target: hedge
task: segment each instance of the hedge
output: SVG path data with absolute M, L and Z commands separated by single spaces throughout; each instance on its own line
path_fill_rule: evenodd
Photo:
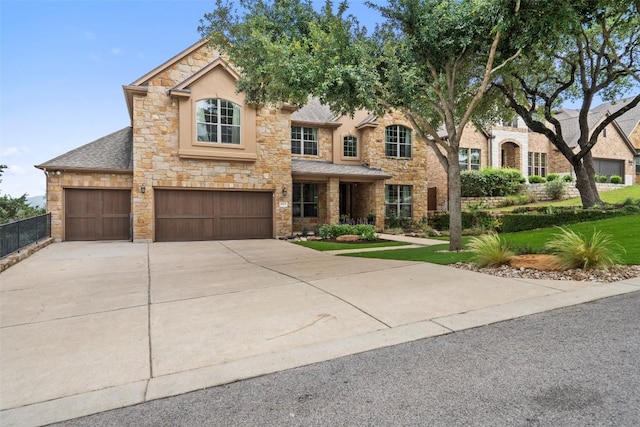
M 501 227 L 501 232 L 515 232 L 555 226 L 561 226 L 566 224 L 590 221 L 628 215 L 631 213 L 623 210 L 575 209 L 577 210 L 568 210 L 560 211 L 549 214 L 535 213 L 513 214 L 505 214 L 500 217 Z

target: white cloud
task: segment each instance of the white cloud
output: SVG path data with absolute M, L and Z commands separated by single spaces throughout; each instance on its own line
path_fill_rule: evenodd
M 122 49 L 115 47 L 113 48 L 111 48 L 111 53 L 114 55 L 118 55 L 122 54 Z
M 34 168 L 33 166 L 19 165 L 12 164 L 4 171 L 0 185 L 0 194 L 8 194 L 13 197 L 19 197 L 26 193 L 30 196 L 44 195 L 46 191 L 46 181 L 44 173 L 40 170 Z
M 2 153 L 2 157 L 6 158 L 20 156 L 29 152 L 29 150 L 25 145 L 17 147 L 14 146 L 6 148 Z

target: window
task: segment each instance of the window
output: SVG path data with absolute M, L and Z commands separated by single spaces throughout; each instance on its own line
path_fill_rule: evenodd
M 481 149 L 476 149 L 460 148 L 459 151 L 459 164 L 461 170 L 480 170 Z
M 547 153 L 528 152 L 528 176 L 537 175 L 542 177 L 546 177 L 547 173 Z
M 385 195 L 386 217 L 411 218 L 412 216 L 412 186 L 406 185 L 385 185 Z
M 317 128 L 312 128 L 292 126 L 291 131 L 291 149 L 293 154 L 318 155 L 318 132 Z
M 218 99 L 205 99 L 196 102 L 196 109 L 197 141 L 204 142 L 231 144 L 239 145 L 241 141 L 240 134 L 240 106 L 229 101 Z
M 387 157 L 406 158 L 411 158 L 411 131 L 409 128 L 399 125 L 393 125 L 387 127 L 385 131 L 385 154 Z
M 358 157 L 357 148 L 357 138 L 353 136 L 345 136 L 343 139 L 343 157 Z
M 635 166 L 636 174 L 640 174 L 640 157 L 636 157 L 635 160 Z
M 292 204 L 293 212 L 293 217 L 318 217 L 318 188 L 317 184 L 293 183 L 293 190 Z

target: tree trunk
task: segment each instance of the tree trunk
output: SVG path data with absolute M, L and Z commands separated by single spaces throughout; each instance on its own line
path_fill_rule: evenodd
M 594 177 L 595 173 L 593 166 L 592 158 L 590 152 L 577 163 L 574 163 L 574 170 L 576 174 L 576 187 L 580 194 L 583 208 L 586 209 L 596 205 L 600 205 L 603 203 L 599 196 L 599 195 Z
M 448 184 L 449 213 L 450 219 L 449 228 L 450 240 L 449 251 L 458 251 L 462 250 L 462 243 L 461 239 L 462 229 L 461 202 L 461 183 L 460 170 L 456 152 L 456 158 L 453 160 L 449 155 L 449 168 L 447 176 Z

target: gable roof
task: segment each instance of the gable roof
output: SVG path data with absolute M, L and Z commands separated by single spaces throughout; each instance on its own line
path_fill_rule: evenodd
M 81 170 L 85 171 L 92 170 L 104 172 L 106 171 L 117 172 L 130 172 L 133 170 L 132 155 L 132 146 L 133 136 L 132 127 L 126 127 L 122 129 L 84 145 L 34 167 L 41 169 Z
M 554 115 L 561 123 L 564 139 L 570 147 L 576 147 L 580 135 L 579 122 L 579 110 L 562 108 Z M 631 97 L 621 100 L 602 104 L 592 109 L 587 116 L 587 121 L 590 131 L 608 115 L 619 110 L 635 98 Z M 634 107 L 612 122 L 612 124 L 624 138 L 630 147 L 629 137 L 640 121 L 640 104 Z
M 218 57 L 198 71 L 174 86 L 167 91 L 169 95 L 188 95 L 191 91 L 190 86 L 195 83 L 210 72 L 212 70 L 218 67 L 222 67 L 237 81 L 240 77 L 236 70 L 226 61 L 222 57 Z
M 321 103 L 319 99 L 312 96 L 307 103 L 291 114 L 291 121 L 297 123 L 322 125 L 326 126 L 335 127 L 342 125 L 336 120 L 339 116 L 332 112 L 328 106 Z

